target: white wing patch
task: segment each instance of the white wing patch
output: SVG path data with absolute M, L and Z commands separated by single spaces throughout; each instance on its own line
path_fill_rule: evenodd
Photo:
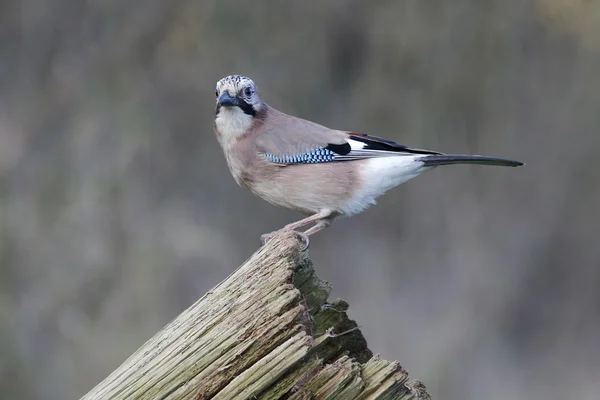
M 398 156 L 410 156 L 415 155 L 409 152 L 395 151 L 390 151 L 374 149 L 364 149 L 368 146 L 366 143 L 350 138 L 346 139 L 347 143 L 351 145 L 351 150 L 348 154 L 335 156 L 335 160 L 338 161 L 352 160 L 370 158 L 387 157 Z
M 346 141 L 350 144 L 352 151 L 356 150 L 360 150 L 364 148 L 367 145 L 364 143 L 350 138 Z

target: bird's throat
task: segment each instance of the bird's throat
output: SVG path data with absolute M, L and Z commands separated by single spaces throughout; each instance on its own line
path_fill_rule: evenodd
M 241 136 L 251 128 L 253 121 L 253 117 L 245 113 L 238 107 L 221 107 L 216 117 L 215 124 L 217 129 L 223 140 L 227 140 Z

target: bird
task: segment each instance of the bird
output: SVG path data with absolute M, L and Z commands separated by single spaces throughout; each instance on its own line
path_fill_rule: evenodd
M 349 131 L 331 129 L 317 123 L 287 114 L 272 107 L 262 100 L 253 79 L 240 75 L 229 75 L 219 80 L 216 85 L 216 111 L 214 130 L 230 171 L 237 184 L 272 204 L 304 213 L 306 217 L 286 225 L 281 229 L 260 236 L 262 245 L 283 231 L 296 231 L 311 224 L 304 232 L 299 232 L 305 238 L 307 247 L 310 236 L 331 225 L 337 217 L 357 215 L 376 203 L 376 199 L 389 190 L 425 172 L 440 166 L 456 164 L 475 164 L 511 167 L 522 166 L 523 162 L 508 159 L 476 155 L 456 154 L 447 154 L 435 151 L 412 148 L 381 137 Z

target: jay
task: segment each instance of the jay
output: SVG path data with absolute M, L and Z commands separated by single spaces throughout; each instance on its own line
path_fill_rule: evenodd
M 410 148 L 390 140 L 360 133 L 331 129 L 313 122 L 283 113 L 268 105 L 259 97 L 255 83 L 250 78 L 239 75 L 230 75 L 218 81 L 216 88 L 216 114 L 214 129 L 231 173 L 238 184 L 272 204 L 304 213 L 307 217 L 289 224 L 277 231 L 260 236 L 263 244 L 281 231 L 294 230 L 312 224 L 304 233 L 308 244 L 308 237 L 328 226 L 338 217 L 356 215 L 375 203 L 376 199 L 387 191 L 420 174 L 441 165 L 462 164 L 475 164 L 514 167 L 524 165 L 520 161 L 476 155 L 446 154 L 434 151 Z

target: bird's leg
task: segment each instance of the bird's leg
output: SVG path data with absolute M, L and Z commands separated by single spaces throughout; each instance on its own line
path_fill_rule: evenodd
M 278 234 L 285 231 L 295 230 L 302 227 L 314 222 L 318 224 L 322 221 L 324 221 L 333 214 L 333 210 L 324 209 L 315 214 L 285 226 L 281 229 L 270 233 L 264 234 L 261 237 L 261 242 L 263 245 L 267 242 L 272 238 Z M 317 226 L 310 228 L 307 232 L 315 228 Z M 330 222 L 324 226 L 328 226 L 331 222 Z M 322 227 L 316 231 L 323 229 Z
M 311 223 L 317 221 L 318 221 L 325 217 L 320 212 L 303 219 L 293 223 L 291 223 L 285 226 L 280 231 L 295 230 Z
M 333 220 L 334 219 L 328 218 L 330 219 L 322 219 L 316 222 L 315 225 L 310 228 L 304 232 L 303 232 L 306 236 L 308 242 L 308 236 L 312 235 L 317 232 L 327 227 L 332 224 Z
M 307 230 L 303 232 L 296 232 L 304 239 L 305 245 L 304 250 L 308 249 L 310 242 L 309 236 L 327 227 L 332 224 L 335 217 L 330 218 L 324 218 L 317 221 L 312 227 Z

